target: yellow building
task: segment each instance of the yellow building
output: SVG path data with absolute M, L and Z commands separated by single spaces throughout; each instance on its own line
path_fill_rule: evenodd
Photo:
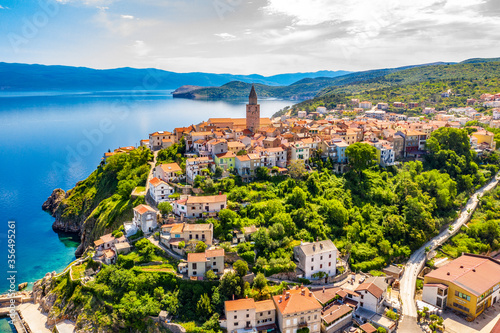
M 494 139 L 494 133 L 490 132 L 483 129 L 478 131 L 473 133 L 472 132 L 472 136 L 478 139 L 478 144 L 485 143 L 487 143 L 492 149 L 496 149 L 496 145 Z
M 500 262 L 490 257 L 470 254 L 463 254 L 462 256 L 443 266 L 431 272 L 424 277 L 424 285 L 422 299 L 423 301 L 440 308 L 448 307 L 465 314 L 472 318 L 476 318 L 480 314 L 487 308 L 500 301 Z

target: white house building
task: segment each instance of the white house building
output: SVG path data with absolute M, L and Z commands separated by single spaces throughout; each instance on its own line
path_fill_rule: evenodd
M 338 251 L 337 249 L 331 240 L 324 240 L 312 243 L 302 243 L 301 245 L 294 247 L 294 256 L 298 263 L 297 267 L 301 269 L 304 273 L 304 278 L 311 279 L 319 278 L 320 272 L 324 273 L 322 277 L 332 276 L 336 275 L 336 263 Z
M 156 177 L 149 181 L 150 185 L 149 189 L 149 193 L 151 197 L 155 202 L 157 204 L 161 202 L 168 201 L 170 195 L 174 194 L 175 190 L 175 189 L 165 182 L 160 179 Z

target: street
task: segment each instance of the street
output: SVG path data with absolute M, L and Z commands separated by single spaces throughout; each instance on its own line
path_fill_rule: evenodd
M 414 299 L 415 295 L 415 289 L 417 276 L 424 267 L 426 260 L 426 246 L 431 251 L 441 245 L 458 232 L 463 225 L 468 221 L 474 212 L 483 193 L 492 189 L 498 184 L 499 178 L 499 174 L 497 174 L 490 183 L 477 191 L 468 201 L 457 220 L 451 224 L 451 228 L 445 230 L 425 244 L 411 255 L 405 267 L 405 271 L 401 283 L 401 288 L 400 293 L 402 301 L 402 308 L 403 320 L 399 331 L 404 332 L 413 332 L 420 330 L 416 323 L 417 311 L 416 304 Z

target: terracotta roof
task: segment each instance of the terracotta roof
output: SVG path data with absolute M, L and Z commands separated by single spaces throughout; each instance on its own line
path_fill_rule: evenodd
M 326 312 L 326 314 L 322 316 L 322 319 L 328 324 L 332 323 L 333 322 L 347 314 L 353 311 L 353 309 L 349 306 L 345 304 L 338 305 L 336 304 L 329 308 Z
M 360 326 L 360 328 L 366 333 L 372 333 L 377 332 L 377 330 L 373 325 L 369 323 L 366 323 Z
M 365 283 L 359 285 L 355 290 L 356 292 L 361 291 L 367 290 L 370 293 L 377 298 L 379 298 L 382 296 L 383 292 L 383 290 L 381 289 L 376 285 L 372 282 L 370 283 L 365 282 Z
M 167 131 L 156 131 L 158 132 L 151 133 L 150 136 L 157 136 L 169 135 L 173 134 Z
M 110 249 L 106 249 L 105 251 L 104 249 L 104 256 L 109 259 L 114 258 L 116 254 L 114 250 Z
M 190 262 L 199 262 L 206 261 L 206 257 L 205 253 L 188 253 L 187 261 Z
M 273 301 L 271 300 L 264 300 L 255 303 L 256 308 L 256 312 L 270 311 L 275 310 L 275 306 Z
M 337 296 L 337 292 L 341 290 L 341 288 L 335 287 L 333 288 L 326 288 L 323 290 L 314 291 L 313 294 L 318 301 L 322 304 L 325 304 L 336 296 Z
M 253 298 L 245 298 L 243 299 L 235 300 L 225 301 L 225 306 L 226 312 L 236 311 L 250 309 L 255 309 L 256 307 L 255 302 Z
M 134 209 L 134 211 L 136 211 L 141 215 L 147 212 L 148 211 L 155 212 L 154 209 L 147 205 L 142 204 L 137 206 Z
M 172 227 L 170 232 L 174 234 L 178 233 L 182 233 L 183 232 L 184 224 L 182 223 L 178 224 L 177 224 Z
M 243 155 L 239 156 L 236 156 L 236 160 L 237 158 L 238 160 L 243 162 L 246 161 L 250 161 L 250 159 L 248 155 Z
M 165 164 L 162 164 L 158 166 L 165 172 L 173 172 L 182 171 L 182 170 L 177 163 L 169 163 Z
M 218 249 L 206 250 L 205 252 L 205 256 L 208 257 L 219 257 L 224 256 L 225 252 L 224 253 L 224 249 L 220 248 L 222 249 Z
M 229 151 L 225 153 L 216 154 L 217 157 L 220 158 L 229 158 L 237 156 L 233 153 L 234 152 Z
M 162 183 L 167 184 L 164 181 L 156 177 L 155 177 L 149 181 L 151 185 L 155 187 L 161 184 Z
M 224 201 L 225 202 L 227 198 L 226 195 L 216 195 L 212 196 L 189 196 L 187 199 L 187 203 L 190 204 L 203 203 L 201 204 L 208 203 L 213 203 L 220 202 Z
M 243 226 L 243 230 L 245 234 L 250 234 L 255 232 L 258 231 L 259 227 L 258 229 L 255 225 L 250 225 L 252 226 L 244 227 Z
M 490 333 L 500 333 L 500 318 L 492 329 Z
M 208 223 L 204 224 L 184 224 L 184 231 L 207 231 L 212 229 L 212 224 Z
M 428 277 L 450 282 L 469 291 L 478 297 L 500 282 L 500 262 L 489 257 L 470 254 L 463 254 L 462 256 L 433 271 L 425 276 Z
M 104 235 L 99 238 L 105 243 L 107 243 L 115 240 L 115 237 L 110 233 L 105 235 Z
M 290 294 L 288 298 L 284 295 L 273 296 L 273 299 L 278 311 L 283 314 L 291 314 L 299 312 L 314 310 L 321 310 L 322 306 L 310 292 L 308 288 L 304 288 L 304 295 L 301 294 L 301 288 L 286 291 Z M 282 297 L 282 301 L 280 303 L 280 297 Z
M 97 247 L 105 243 L 104 242 L 102 239 L 99 239 L 95 241 L 94 242 L 95 247 Z

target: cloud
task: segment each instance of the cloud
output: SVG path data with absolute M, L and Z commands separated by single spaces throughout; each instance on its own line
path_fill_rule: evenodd
M 151 50 L 151 49 L 144 41 L 140 40 L 136 40 L 133 45 L 134 52 L 135 52 L 137 56 L 142 57 L 143 57 L 149 54 Z
M 130 20 L 134 19 L 134 16 L 130 15 L 121 15 L 121 18 L 126 19 L 132 19 Z
M 219 33 L 213 34 L 216 36 L 221 38 L 225 41 L 231 41 L 236 39 L 238 38 L 234 35 L 227 33 L 223 32 L 225 33 Z

